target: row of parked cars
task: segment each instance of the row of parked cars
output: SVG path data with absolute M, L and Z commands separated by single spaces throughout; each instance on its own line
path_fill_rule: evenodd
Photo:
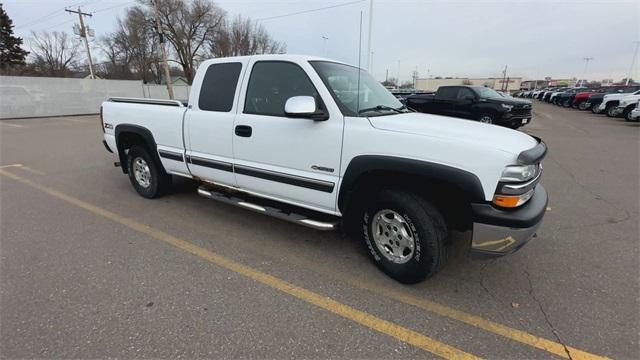
M 610 117 L 623 117 L 628 121 L 632 121 L 636 122 L 640 121 L 640 109 L 638 106 L 640 99 L 640 86 L 635 85 L 633 86 L 615 86 L 599 88 L 578 88 L 560 87 L 530 90 L 526 90 L 515 94 L 515 96 L 526 98 L 532 98 L 551 103 L 565 107 L 570 107 L 581 110 L 589 110 L 596 114 L 603 113 Z

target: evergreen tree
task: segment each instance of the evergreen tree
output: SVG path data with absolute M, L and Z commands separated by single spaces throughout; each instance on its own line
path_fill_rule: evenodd
M 25 58 L 28 54 L 28 52 L 21 48 L 23 42 L 22 38 L 17 37 L 13 35 L 13 23 L 3 8 L 3 6 L 0 2 L 0 69 L 4 70 L 19 65 L 25 65 Z

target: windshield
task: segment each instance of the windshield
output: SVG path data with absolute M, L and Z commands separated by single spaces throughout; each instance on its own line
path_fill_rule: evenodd
M 485 87 L 477 87 L 473 89 L 478 93 L 478 94 L 480 98 L 498 98 L 503 97 L 501 94 L 492 89 Z
M 319 75 L 324 83 L 331 92 L 335 100 L 343 113 L 348 116 L 376 116 L 394 114 L 405 108 L 401 102 L 394 96 L 383 86 L 364 70 L 360 70 L 359 89 L 358 88 L 358 68 L 351 66 L 337 63 L 322 61 L 310 61 L 311 64 Z

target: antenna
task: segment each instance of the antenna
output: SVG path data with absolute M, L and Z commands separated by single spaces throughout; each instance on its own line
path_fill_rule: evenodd
M 360 13 L 359 35 L 359 41 L 358 62 L 358 70 L 357 89 L 356 93 L 357 99 L 356 114 L 359 115 L 359 111 L 360 109 L 359 105 L 360 95 L 360 88 L 361 66 L 361 59 L 362 37 L 362 16 L 363 14 L 361 10 Z

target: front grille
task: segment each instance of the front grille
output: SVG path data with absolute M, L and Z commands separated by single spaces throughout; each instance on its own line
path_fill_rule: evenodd
M 519 107 L 515 108 L 515 107 L 511 110 L 512 116 L 521 117 L 531 117 L 531 113 L 532 113 L 531 107 L 523 108 L 525 107 Z

